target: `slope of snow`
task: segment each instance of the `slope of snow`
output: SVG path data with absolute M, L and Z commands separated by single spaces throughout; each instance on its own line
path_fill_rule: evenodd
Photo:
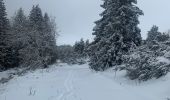
M 98 72 L 98 73 L 91 71 L 88 67 L 88 65 L 76 65 L 70 66 L 66 64 L 61 64 L 59 65 L 54 65 L 52 66 L 48 69 L 40 69 L 36 71 L 27 73 L 26 75 L 19 77 L 14 77 L 12 80 L 5 84 L 1 84 L 0 87 L 0 100 L 168 100 L 166 99 L 170 97 L 170 74 L 167 75 L 167 76 L 157 80 L 151 80 L 146 82 L 140 83 L 136 81 L 132 81 L 128 80 L 125 76 L 125 72 L 124 71 L 118 72 L 115 73 L 113 70 L 109 70 L 105 72 Z

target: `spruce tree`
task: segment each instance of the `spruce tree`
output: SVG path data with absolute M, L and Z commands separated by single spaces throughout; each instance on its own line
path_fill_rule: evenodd
M 6 11 L 5 4 L 4 6 L 4 1 L 2 0 L 0 0 L 0 69 L 5 69 L 6 66 L 7 68 L 7 64 L 6 60 L 8 51 L 7 47 L 8 49 L 7 40 L 7 35 L 8 25 L 7 27 L 8 21 Z
M 43 15 L 41 9 L 37 4 L 35 7 L 34 5 L 30 13 L 29 18 L 29 24 L 30 36 L 31 42 L 30 40 L 31 48 L 31 52 L 33 49 L 35 54 L 33 55 L 37 64 L 37 62 L 41 64 L 42 64 L 46 67 L 47 64 L 51 64 L 51 63 L 55 62 L 56 58 L 56 45 L 55 36 L 56 32 L 55 21 L 49 18 L 48 14 L 46 12 L 44 16 Z M 52 22 L 53 21 L 55 22 Z
M 88 47 L 90 43 L 88 38 L 85 43 L 85 46 Z
M 8 42 L 6 40 L 7 36 L 7 32 L 9 29 L 8 23 L 9 24 L 8 22 L 6 10 L 4 3 L 4 1 L 2 0 L 0 0 L 0 39 L 1 53 L 3 48 L 2 46 L 6 46 L 6 42 Z
M 17 48 L 18 49 L 24 48 L 22 47 L 25 46 L 27 40 L 28 26 L 28 21 L 26 15 L 25 16 L 24 12 L 22 8 L 20 8 L 13 17 L 12 20 L 12 25 L 11 30 L 13 34 L 13 46 L 14 44 Z
M 54 20 L 52 20 L 48 15 L 46 12 L 44 15 L 43 21 L 44 19 L 44 25 L 43 23 L 44 27 L 44 36 L 45 40 L 48 44 L 50 46 L 56 46 L 56 41 L 55 37 L 57 32 L 56 31 L 56 25 L 53 23 L 56 21 Z M 53 22 L 51 21 L 55 21 L 54 22 Z
M 0 69 L 4 69 L 2 70 L 7 69 L 13 67 L 18 66 L 18 61 L 16 59 L 15 50 L 11 47 L 10 42 L 11 44 L 10 40 L 10 36 L 11 37 L 9 33 L 9 29 L 10 27 L 9 22 L 7 18 L 7 15 L 5 5 L 3 0 L 0 0 Z
M 34 28 L 34 31 L 39 31 L 40 33 L 43 29 L 43 15 L 40 7 L 38 6 L 40 5 L 35 5 L 37 6 L 33 6 L 29 16 L 30 26 L 33 30 Z
M 164 42 L 169 40 L 170 38 L 169 34 L 163 32 L 159 37 L 158 35 L 158 41 L 160 42 Z
M 25 52 L 24 62 L 25 61 L 26 66 L 39 67 L 37 66 L 41 67 L 43 62 L 43 46 L 42 48 L 43 40 L 43 17 L 42 12 L 39 6 L 37 5 L 35 6 L 33 6 L 31 11 L 30 12 L 28 20 L 29 21 L 28 28 L 29 32 L 27 33 L 28 41 L 28 45 L 21 51 L 24 55 Z
M 17 35 L 17 32 L 22 33 L 20 32 L 25 32 L 26 28 L 27 26 L 28 28 L 28 21 L 26 15 L 25 15 L 23 10 L 21 7 L 16 13 L 13 18 L 12 21 L 12 23 L 13 31 L 17 31 L 15 32 Z
M 21 64 L 25 63 L 24 57 L 25 57 L 26 52 L 23 52 L 27 47 L 29 43 L 28 44 L 29 39 L 28 36 L 30 29 L 28 32 L 28 20 L 22 8 L 18 9 L 18 10 L 12 18 L 11 23 L 11 31 L 12 35 L 11 33 L 12 37 L 11 39 L 12 43 L 11 43 L 13 47 L 14 48 L 15 48 L 17 54 L 18 52 L 18 56 L 19 62 Z
M 89 45 L 90 43 L 88 38 L 85 42 L 84 51 L 84 57 L 87 58 L 89 53 L 88 50 Z
M 148 36 L 146 40 L 148 41 L 146 42 L 150 42 L 156 40 L 157 41 L 159 37 L 160 35 L 161 37 L 161 32 L 159 32 L 159 30 L 158 26 L 154 25 L 153 25 L 151 29 L 150 30 L 149 32 L 148 30 Z
M 135 45 L 135 46 L 139 46 L 141 43 L 141 37 L 140 30 L 137 25 L 139 24 L 138 17 L 144 13 L 136 6 L 137 2 L 136 0 L 104 0 L 104 4 L 100 6 L 105 9 L 103 13 L 101 13 L 102 18 L 94 23 L 96 23 L 96 24 L 93 35 L 95 35 L 95 39 L 94 40 L 90 45 L 89 49 L 91 53 L 90 54 L 90 64 L 91 68 L 97 71 L 102 71 L 112 66 L 122 64 L 122 55 L 128 52 L 131 47 Z
M 74 47 L 74 51 L 80 55 L 83 55 L 85 47 L 85 43 L 83 39 L 81 39 L 81 40 L 75 43 Z
M 43 57 L 45 58 L 45 62 L 48 64 L 54 63 L 56 59 L 57 54 L 56 53 L 56 38 L 55 40 L 56 33 L 55 24 L 54 25 L 47 13 L 45 13 L 44 16 L 43 20 L 44 20 L 43 26 L 44 24 L 43 35 Z

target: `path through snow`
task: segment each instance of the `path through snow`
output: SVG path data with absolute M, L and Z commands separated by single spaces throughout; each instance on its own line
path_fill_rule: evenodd
M 126 80 L 128 79 L 124 77 L 124 72 L 118 72 L 116 78 L 113 71 L 109 70 L 105 72 L 101 72 L 97 73 L 90 70 L 89 71 L 88 65 L 79 65 L 69 66 L 65 64 L 61 65 L 54 65 L 50 67 L 52 68 L 46 69 L 41 69 L 34 72 L 29 72 L 29 73 L 25 75 L 20 77 L 16 77 L 9 82 L 0 86 L 0 100 L 167 100 L 168 97 L 170 97 L 170 76 L 169 74 L 165 77 L 158 80 L 154 80 L 146 82 L 140 84 L 135 82 L 136 81 L 132 81 Z

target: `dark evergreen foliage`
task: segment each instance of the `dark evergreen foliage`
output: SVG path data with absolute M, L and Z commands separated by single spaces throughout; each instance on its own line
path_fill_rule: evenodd
M 75 54 L 73 46 L 67 45 L 60 45 L 62 46 L 58 46 L 57 49 L 58 54 L 58 58 L 61 62 L 71 64 L 76 64 L 77 63 L 76 60 L 76 54 Z
M 159 36 L 158 37 L 157 41 L 162 42 L 168 41 L 170 38 L 169 34 L 165 33 L 163 33 Z
M 0 0 L 0 69 L 4 70 L 13 67 L 20 66 L 34 68 L 41 67 L 45 67 L 49 64 L 55 63 L 57 58 L 57 52 L 56 47 L 57 49 L 56 42 L 56 27 L 55 20 L 49 17 L 47 13 L 43 14 L 39 6 L 38 5 L 34 6 L 33 7 L 30 13 L 29 17 L 27 17 L 21 7 L 12 18 L 10 22 L 8 21 L 6 12 L 5 11 L 5 6 L 3 2 L 3 0 Z
M 125 56 L 124 57 L 125 68 L 127 71 L 127 76 L 131 79 L 133 80 L 136 79 L 143 81 L 145 81 L 154 78 L 159 78 L 165 75 L 169 72 L 170 67 L 170 63 L 169 54 L 170 54 L 169 41 L 163 42 L 162 42 L 153 41 L 149 43 L 138 48 L 133 50 L 129 55 Z
M 16 53 L 14 48 L 11 48 L 13 47 L 9 44 L 11 43 L 9 39 L 10 39 L 9 29 L 10 27 L 9 22 L 7 18 L 6 7 L 5 9 L 4 1 L 2 0 L 0 0 L 0 70 L 5 69 L 11 68 L 17 66 L 18 66 L 18 59 L 16 58 L 17 54 L 17 51 Z
M 30 30 L 29 33 L 29 45 L 27 49 L 28 51 L 30 48 L 31 52 L 33 48 L 34 49 L 33 56 L 34 54 L 34 59 L 32 59 L 31 63 L 36 62 L 34 63 L 39 63 L 44 65 L 51 64 L 55 62 L 57 58 L 56 49 L 56 27 L 55 20 L 50 18 L 46 12 L 44 16 L 43 16 L 42 12 L 39 6 L 37 4 L 35 7 L 34 5 L 30 13 L 29 18 L 29 25 L 28 29 Z M 31 58 L 32 58 L 31 55 L 29 60 L 29 62 Z
M 85 47 L 85 43 L 83 39 L 81 39 L 81 40 L 75 43 L 74 48 L 74 53 L 75 51 L 78 55 L 83 56 L 84 54 Z
M 151 29 L 150 30 L 149 32 L 148 30 L 148 36 L 146 40 L 146 42 L 150 42 L 155 41 L 162 42 L 166 41 L 170 38 L 168 33 L 163 33 L 159 32 L 159 27 L 155 25 L 153 25 Z
M 27 46 L 28 44 L 28 36 L 27 38 L 28 30 L 28 21 L 26 16 L 25 15 L 23 10 L 22 9 L 21 7 L 12 18 L 11 23 L 11 27 L 10 31 L 11 35 L 10 41 L 11 39 L 11 44 L 13 47 L 13 49 L 14 47 L 17 53 L 18 51 L 18 55 L 19 56 L 15 57 L 19 59 L 19 64 L 25 63 L 24 62 L 24 58 L 22 52 L 19 51 L 21 50 Z
M 82 38 L 81 40 L 76 42 L 74 45 L 75 46 L 65 45 L 58 46 L 57 50 L 58 52 L 58 56 L 60 61 L 65 63 L 72 64 L 82 64 L 86 63 L 86 61 L 87 55 L 85 50 L 87 45 L 88 45 L 88 41 L 87 40 L 86 44 Z
M 131 47 L 132 46 L 134 45 L 139 46 L 141 45 L 141 37 L 140 30 L 137 25 L 139 24 L 138 17 L 144 13 L 136 6 L 137 2 L 136 0 L 104 0 L 104 4 L 100 6 L 105 9 L 103 13 L 101 14 L 102 18 L 94 23 L 97 25 L 95 26 L 93 35 L 95 35 L 95 40 L 90 44 L 89 51 L 93 53 L 90 53 L 90 68 L 95 70 L 98 71 L 102 71 L 110 67 L 112 67 L 116 65 L 122 64 L 122 55 L 127 53 Z
M 159 32 L 159 28 L 158 27 L 154 25 L 148 33 L 148 36 L 146 40 L 149 42 L 151 41 L 158 40 L 158 37 L 162 34 Z

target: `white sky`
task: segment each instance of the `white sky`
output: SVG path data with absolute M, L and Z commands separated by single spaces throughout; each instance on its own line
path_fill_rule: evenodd
M 28 14 L 33 4 L 39 4 L 43 11 L 48 12 L 51 16 L 55 16 L 56 17 L 56 21 L 58 25 L 60 31 L 60 35 L 58 39 L 58 43 L 59 45 L 64 44 L 74 44 L 75 41 L 80 40 L 80 38 L 89 39 L 93 39 L 92 35 L 92 30 L 94 26 L 94 21 L 101 19 L 99 15 L 102 11 L 103 10 L 100 6 L 101 3 L 102 5 L 102 0 L 5 0 L 7 8 L 8 15 L 11 16 L 13 15 L 15 11 L 21 7 L 24 9 L 27 14 Z M 138 0 L 138 6 L 143 10 L 145 15 L 141 17 L 140 18 L 140 25 L 139 25 L 142 31 L 141 33 L 143 38 L 146 38 L 146 34 L 149 29 L 150 29 L 152 25 L 157 25 L 161 29 L 159 30 L 163 32 L 168 30 L 169 28 L 170 30 L 170 0 Z

